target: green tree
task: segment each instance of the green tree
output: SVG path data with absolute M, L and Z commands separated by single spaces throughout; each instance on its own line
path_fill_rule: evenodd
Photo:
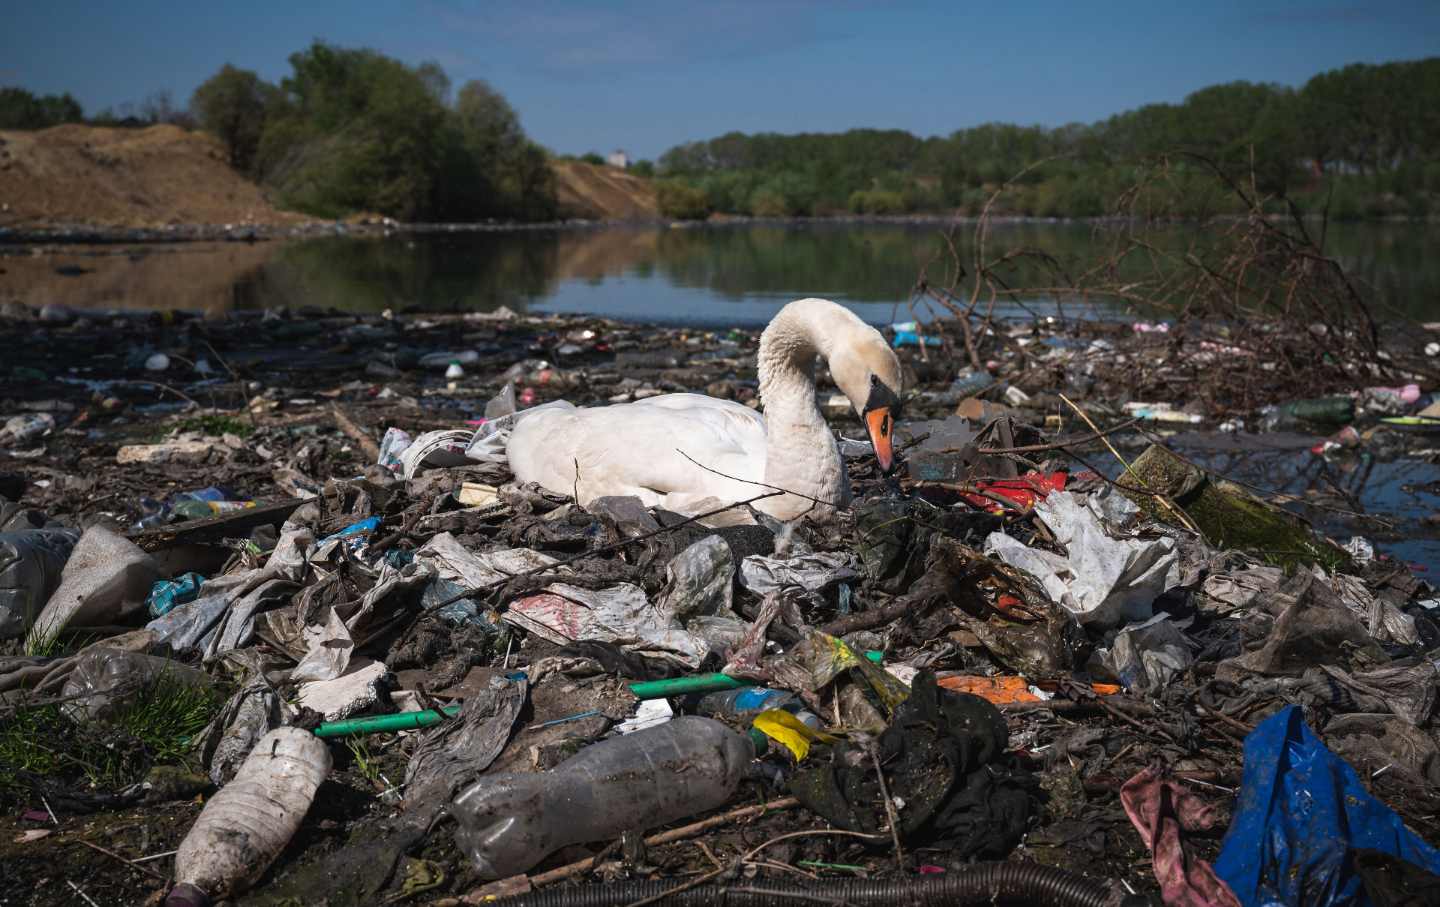
M 237 68 L 228 63 L 195 90 L 190 103 L 191 110 L 203 129 L 212 133 L 226 146 L 231 166 L 245 172 L 251 172 L 269 116 L 278 102 L 278 89 L 258 77 L 255 72 Z
M 81 106 L 70 94 L 37 96 L 23 88 L 15 87 L 0 87 L 0 129 L 41 129 L 65 123 L 83 121 L 83 112 Z
M 711 213 L 705 191 L 678 180 L 662 180 L 657 185 L 657 204 L 662 215 L 673 218 L 685 220 L 694 220 L 703 219 Z

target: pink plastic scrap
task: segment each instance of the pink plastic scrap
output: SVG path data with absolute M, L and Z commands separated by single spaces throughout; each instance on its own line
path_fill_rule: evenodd
M 1207 803 L 1173 780 L 1159 766 L 1151 766 L 1128 780 L 1119 791 L 1122 805 L 1147 847 L 1152 851 L 1154 872 L 1161 887 L 1163 903 L 1170 907 L 1241 907 L 1232 890 L 1215 873 L 1211 864 L 1187 853 L 1181 833 L 1209 831 L 1224 821 L 1224 816 L 1212 805 Z

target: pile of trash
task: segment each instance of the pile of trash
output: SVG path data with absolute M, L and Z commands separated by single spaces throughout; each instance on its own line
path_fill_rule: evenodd
M 1362 535 L 1332 541 L 1290 509 L 1181 455 L 1157 428 L 1327 428 L 1306 437 L 1317 461 L 1402 449 L 1393 419 L 1440 420 L 1421 388 L 1357 388 L 1347 402 L 1218 412 L 1212 404 L 1133 401 L 1109 376 L 1164 331 L 1034 321 L 1009 325 L 984 349 L 985 369 L 961 368 L 954 325 L 892 325 L 909 390 L 896 476 L 882 475 L 847 400 L 821 394 L 856 492 L 853 503 L 827 519 L 781 524 L 743 505 L 693 518 L 612 496 L 588 505 L 513 480 L 503 440 L 519 418 L 558 399 L 591 405 L 688 390 L 755 404 L 755 331 L 661 328 L 592 319 L 266 312 L 207 322 L 181 315 L 94 315 L 46 309 L 0 320 L 0 341 L 18 353 L 0 372 L 0 704 L 0 902 L 15 903 L 544 903 L 630 904 L 708 900 L 1090 904 L 1427 904 L 1440 885 L 1440 599 L 1423 574 Z

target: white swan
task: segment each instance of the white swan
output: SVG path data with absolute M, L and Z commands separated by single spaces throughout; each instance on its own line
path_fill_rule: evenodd
M 765 417 L 741 404 L 697 394 L 667 394 L 632 403 L 592 408 L 552 407 L 518 420 L 505 450 L 516 479 L 575 497 L 583 505 L 600 496 L 634 495 L 648 505 L 691 514 L 710 498 L 726 505 L 768 492 L 760 483 L 796 492 L 757 501 L 756 508 L 785 521 L 818 509 L 813 499 L 844 506 L 851 498 L 848 477 L 834 437 L 817 404 L 813 365 L 818 354 L 826 359 L 835 382 L 864 421 L 882 470 L 892 467 L 891 431 L 901 389 L 900 364 L 880 333 L 845 308 L 828 300 L 809 298 L 788 303 L 763 331 L 758 350 L 759 389 Z

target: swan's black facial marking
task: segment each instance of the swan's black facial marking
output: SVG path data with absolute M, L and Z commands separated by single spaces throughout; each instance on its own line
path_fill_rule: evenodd
M 862 415 L 866 414 L 874 410 L 885 409 L 889 411 L 894 418 L 898 418 L 901 402 L 895 391 L 890 388 L 876 375 L 872 374 L 870 380 L 870 391 Z
M 870 392 L 862 417 L 868 432 L 882 472 L 888 474 L 894 467 L 892 439 L 893 420 L 898 414 L 900 402 L 897 394 L 872 374 Z

